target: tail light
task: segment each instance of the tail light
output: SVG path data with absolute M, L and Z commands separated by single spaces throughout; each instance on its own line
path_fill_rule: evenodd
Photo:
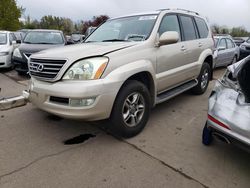
M 228 126 L 216 119 L 210 115 L 208 113 L 208 119 L 220 126 L 226 129 L 231 130 L 229 127 L 230 126 Z

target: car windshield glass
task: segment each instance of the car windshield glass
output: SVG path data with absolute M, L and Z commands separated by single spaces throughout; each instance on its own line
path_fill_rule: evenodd
M 28 32 L 25 37 L 23 42 L 25 43 L 34 44 L 63 44 L 64 42 L 63 38 L 60 32 L 55 32 L 41 31 L 36 31 L 32 32 Z
M 92 33 L 85 41 L 86 42 L 109 42 L 130 41 L 143 41 L 147 39 L 150 35 L 154 25 L 157 18 L 157 15 L 144 15 L 142 16 L 134 16 L 121 18 L 110 20 L 109 20 L 103 24 Z
M 0 45 L 6 44 L 7 42 L 7 35 L 4 33 L 0 33 Z

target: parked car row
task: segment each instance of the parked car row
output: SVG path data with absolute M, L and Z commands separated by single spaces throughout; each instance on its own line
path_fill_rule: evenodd
M 28 70 L 28 60 L 31 55 L 40 51 L 47 49 L 66 45 L 66 41 L 62 32 L 63 31 L 53 30 L 33 30 L 28 32 L 19 47 L 14 51 L 13 56 L 13 61 L 15 68 L 16 71 L 20 74 L 27 74 Z
M 64 37 L 63 32 L 58 30 L 47 30 L 43 29 L 37 30 L 23 29 L 15 32 L 4 31 L 0 31 L 0 68 L 5 68 L 14 67 L 18 74 L 27 74 L 28 70 L 28 60 L 31 54 L 39 52 L 46 49 L 56 47 L 63 46 L 67 44 L 73 44 L 82 43 L 86 36 L 79 33 L 74 33 L 70 36 Z M 90 35 L 97 27 L 91 27 L 87 29 L 86 35 Z

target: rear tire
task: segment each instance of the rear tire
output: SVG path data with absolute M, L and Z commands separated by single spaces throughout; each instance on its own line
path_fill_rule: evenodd
M 197 86 L 196 86 L 191 90 L 193 94 L 197 95 L 201 95 L 202 94 L 206 91 L 209 84 L 209 83 L 211 76 L 212 70 L 210 66 L 207 62 L 204 62 L 201 69 L 200 75 L 198 77 L 198 82 Z
M 146 86 L 142 83 L 135 80 L 128 80 L 124 85 L 119 92 L 115 101 L 110 119 L 111 123 L 110 128 L 111 132 L 116 135 L 121 137 L 128 138 L 135 136 L 141 132 L 144 128 L 149 118 L 151 106 L 151 100 L 149 92 Z
M 213 140 L 212 131 L 207 127 L 207 123 L 206 123 L 203 129 L 202 139 L 202 143 L 207 146 L 211 145 L 211 144 Z

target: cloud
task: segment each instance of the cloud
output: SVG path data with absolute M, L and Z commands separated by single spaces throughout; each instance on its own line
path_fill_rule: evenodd
M 50 14 L 55 16 L 68 17 L 74 20 L 74 21 L 91 19 L 94 15 L 106 14 L 112 17 L 114 17 L 128 14 L 138 12 L 150 11 L 165 8 L 180 8 L 192 10 L 196 11 L 209 18 L 211 24 L 216 23 L 220 25 L 225 25 L 230 27 L 237 26 L 245 26 L 250 32 L 250 24 L 249 20 L 250 14 L 250 2 L 247 0 L 237 0 L 239 1 L 231 0 L 185 0 L 156 0 L 152 1 L 138 0 L 107 0 L 103 1 L 99 0 L 52 0 L 40 0 L 35 1 L 25 0 L 18 0 L 18 4 L 26 8 L 26 15 L 29 15 L 33 18 L 40 19 L 42 16 Z

